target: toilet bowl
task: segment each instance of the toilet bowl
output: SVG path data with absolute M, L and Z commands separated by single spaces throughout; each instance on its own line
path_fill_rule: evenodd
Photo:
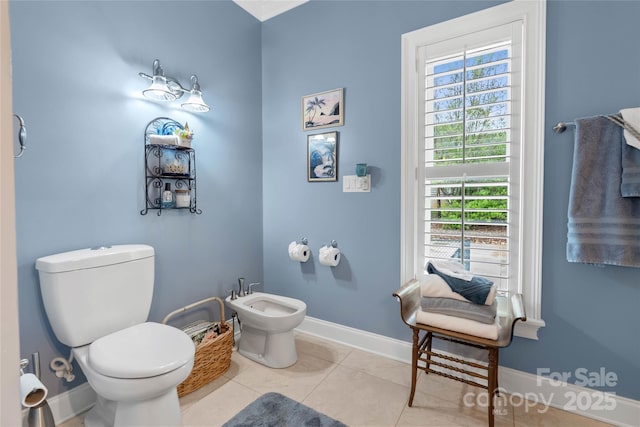
M 156 323 L 148 322 L 133 326 L 101 338 L 89 345 L 73 348 L 72 353 L 92 388 L 98 396 L 97 402 L 85 418 L 85 426 L 142 426 L 181 425 L 180 412 L 176 386 L 187 378 L 192 369 L 194 361 L 194 344 L 185 333 L 176 328 Z
M 255 292 L 249 295 L 235 298 L 227 297 L 226 302 L 231 309 L 237 312 L 241 325 L 241 334 L 238 346 L 239 353 L 248 358 L 257 362 L 273 368 L 283 368 L 296 364 L 297 358 L 293 329 L 302 322 L 306 314 L 306 304 L 302 301 L 292 298 L 267 293 Z

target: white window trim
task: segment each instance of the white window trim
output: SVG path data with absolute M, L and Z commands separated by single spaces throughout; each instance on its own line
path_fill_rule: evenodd
M 524 184 L 519 209 L 523 214 L 520 241 L 524 242 L 520 256 L 520 284 L 527 284 L 520 290 L 524 297 L 527 321 L 517 323 L 515 334 L 524 338 L 538 339 L 538 329 L 546 325 L 541 317 L 542 267 L 542 240 L 544 152 L 544 118 L 546 27 L 546 0 L 517 0 L 402 35 L 402 132 L 401 248 L 401 284 L 415 277 L 415 272 L 423 267 L 417 259 L 418 202 L 417 198 L 419 146 L 418 141 L 419 111 L 418 81 L 419 75 L 418 51 L 421 46 L 461 36 L 518 20 L 524 21 L 523 48 L 527 59 L 524 71 L 524 98 L 523 113 L 526 117 L 523 133 L 522 155 L 527 161 L 521 166 L 520 178 Z

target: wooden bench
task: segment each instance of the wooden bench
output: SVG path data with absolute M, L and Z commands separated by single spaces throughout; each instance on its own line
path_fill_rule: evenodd
M 514 325 L 518 320 L 527 321 L 521 294 L 510 294 L 500 292 L 496 297 L 498 304 L 497 322 L 498 326 L 498 338 L 494 340 L 418 323 L 416 314 L 421 308 L 420 283 L 413 279 L 392 293 L 400 302 L 401 315 L 403 322 L 412 329 L 413 334 L 412 357 L 412 372 L 411 389 L 408 406 L 412 407 L 416 386 L 417 370 L 421 369 L 427 374 L 431 373 L 461 382 L 487 390 L 489 394 L 488 417 L 488 423 L 490 427 L 494 427 L 494 396 L 498 390 L 498 375 L 499 349 L 508 346 L 512 341 Z M 434 339 L 452 342 L 488 351 L 488 363 L 471 361 L 445 354 L 433 348 Z M 478 382 L 467 377 L 477 378 L 483 382 Z M 439 370 L 431 369 L 438 366 Z M 454 366 L 451 362 L 459 365 Z

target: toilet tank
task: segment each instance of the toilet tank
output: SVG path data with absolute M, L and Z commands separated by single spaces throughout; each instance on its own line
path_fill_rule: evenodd
M 113 246 L 79 250 L 52 255 L 37 259 L 36 268 L 39 272 L 41 293 L 46 313 L 53 330 L 59 341 L 71 347 L 76 347 L 88 344 L 105 335 L 145 321 L 149 314 L 153 294 L 154 278 L 154 249 L 147 245 L 119 245 Z

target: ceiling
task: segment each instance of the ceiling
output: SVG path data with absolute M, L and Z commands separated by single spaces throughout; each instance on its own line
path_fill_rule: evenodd
M 232 0 L 237 4 L 255 17 L 261 21 L 265 21 L 275 16 L 285 12 L 308 1 L 309 0 Z

